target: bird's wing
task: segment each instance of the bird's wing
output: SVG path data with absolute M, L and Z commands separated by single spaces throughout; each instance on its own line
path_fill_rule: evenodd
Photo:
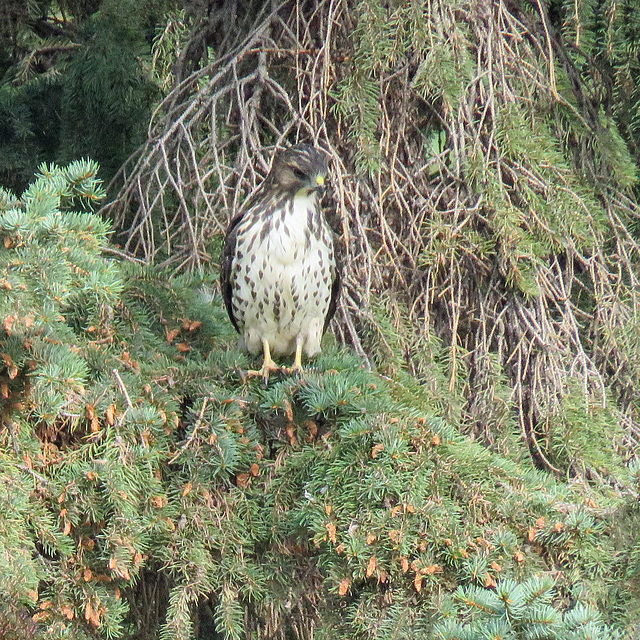
M 342 275 L 343 261 L 340 249 L 335 245 L 337 244 L 334 240 L 335 271 L 333 280 L 329 305 L 323 328 L 323 334 L 327 330 L 330 323 L 335 314 L 342 284 Z
M 238 227 L 244 216 L 245 212 L 243 211 L 232 220 L 228 228 L 221 257 L 220 276 L 221 286 L 223 298 L 228 315 L 232 324 L 237 332 L 241 333 L 233 313 L 232 298 L 232 287 L 231 276 L 233 272 Z

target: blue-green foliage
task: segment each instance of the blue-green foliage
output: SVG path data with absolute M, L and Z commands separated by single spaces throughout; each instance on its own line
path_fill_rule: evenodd
M 474 586 L 458 588 L 450 598 L 450 602 L 443 607 L 446 612 L 444 620 L 436 624 L 433 637 L 440 640 L 476 639 L 537 640 L 567 639 L 576 640 L 616 640 L 623 636 L 606 625 L 596 608 L 580 602 L 563 614 L 552 605 L 556 597 L 553 578 L 544 575 L 531 577 L 521 582 L 508 579 L 499 581 L 493 590 Z
M 614 638 L 590 603 L 616 597 L 622 567 L 615 562 L 616 542 L 603 510 L 619 507 L 619 498 L 576 482 L 561 482 L 518 461 L 526 456 L 503 457 L 461 435 L 456 427 L 442 419 L 433 397 L 448 381 L 435 376 L 429 389 L 403 376 L 385 377 L 364 369 L 357 357 L 329 345 L 301 377 L 275 374 L 265 390 L 256 379 L 245 383 L 237 370 L 253 364 L 233 347 L 233 333 L 211 279 L 175 276 L 109 258 L 108 225 L 89 210 L 102 194 L 94 162 L 80 161 L 65 167 L 43 166 L 34 183 L 20 196 L 0 192 L 0 388 L 3 422 L 0 431 L 0 603 L 12 620 L 30 620 L 33 638 L 128 638 L 141 633 L 171 640 L 192 638 L 197 604 L 208 599 L 210 625 L 225 639 L 286 637 L 301 629 L 308 638 L 395 640 L 399 638 Z M 155 608 L 143 607 L 149 589 L 159 594 Z

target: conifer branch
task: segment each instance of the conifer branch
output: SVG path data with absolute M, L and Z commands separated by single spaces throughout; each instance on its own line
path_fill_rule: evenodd
M 119 387 L 122 394 L 125 398 L 127 405 L 130 410 L 134 408 L 130 398 L 127 390 L 121 378 L 117 369 L 112 369 L 112 373 L 116 379 Z
M 276 146 L 302 139 L 322 145 L 330 155 L 333 190 L 331 203 L 346 265 L 343 303 L 334 323 L 336 332 L 370 364 L 388 366 L 384 358 L 394 351 L 379 315 L 370 311 L 382 292 L 389 292 L 387 305 L 405 308 L 409 322 L 391 324 L 407 355 L 400 364 L 428 380 L 432 366 L 411 344 L 439 340 L 448 345 L 448 395 L 464 394 L 469 425 L 521 420 L 538 461 L 555 472 L 576 467 L 557 452 L 550 436 L 577 402 L 588 414 L 596 404 L 614 421 L 607 398 L 614 388 L 632 389 L 640 375 L 640 361 L 626 362 L 624 324 L 638 313 L 634 285 L 640 248 L 627 226 L 639 213 L 629 196 L 630 158 L 594 110 L 569 51 L 553 28 L 543 3 L 534 3 L 535 15 L 514 5 L 490 3 L 481 12 L 463 4 L 457 15 L 442 1 L 419 13 L 396 5 L 383 9 L 365 0 L 357 5 L 319 0 L 313 16 L 278 5 L 238 46 L 184 79 L 158 108 L 147 145 L 123 169 L 124 187 L 104 211 L 120 224 L 127 220 L 124 252 L 168 267 L 208 269 L 216 257 L 207 255 L 207 242 L 222 231 L 268 170 L 267 160 Z M 464 386 L 468 362 L 473 364 L 468 374 L 493 386 L 497 375 L 510 377 L 512 388 L 527 390 L 492 404 L 493 388 Z M 281 83 L 280 66 L 296 72 L 294 85 Z M 485 355 L 500 354 L 501 364 L 489 372 Z M 629 438 L 640 429 L 626 408 Z M 574 150 L 588 145 L 599 140 L 590 158 Z M 552 110 L 556 130 L 540 115 Z M 622 296 L 626 301 L 612 309 L 606 301 Z M 403 38 L 403 33 L 425 34 L 415 41 Z M 482 405 L 491 415 L 474 415 Z M 166 208 L 169 196 L 178 207 Z

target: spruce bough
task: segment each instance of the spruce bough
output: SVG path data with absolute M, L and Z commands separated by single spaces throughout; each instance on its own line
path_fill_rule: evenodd
M 0 631 L 11 637 L 72 638 L 416 638 L 619 638 L 606 622 L 633 623 L 612 616 L 622 601 L 633 611 L 633 594 L 619 591 L 619 581 L 630 577 L 615 555 L 633 557 L 633 543 L 616 534 L 607 515 L 622 505 L 621 499 L 578 482 L 561 482 L 528 466 L 526 455 L 501 456 L 464 437 L 437 414 L 429 394 L 406 375 L 387 380 L 363 368 L 356 357 L 329 345 L 303 377 L 275 377 L 267 389 L 243 384 L 236 370 L 249 364 L 237 350 L 212 278 L 178 277 L 108 256 L 109 225 L 90 211 L 103 196 L 95 163 L 80 160 L 65 167 L 45 166 L 22 196 L 0 193 L 0 390 L 2 401 L 0 444 Z

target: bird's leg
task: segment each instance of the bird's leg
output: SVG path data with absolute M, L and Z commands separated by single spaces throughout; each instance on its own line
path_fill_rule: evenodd
M 261 370 L 248 370 L 246 373 L 246 377 L 262 377 L 265 387 L 267 386 L 270 373 L 279 371 L 279 368 L 273 360 L 271 356 L 269 344 L 266 339 L 262 339 L 263 349 L 263 364 Z
M 296 340 L 296 348 L 294 362 L 293 366 L 285 371 L 290 374 L 293 373 L 303 373 L 302 360 L 302 355 L 303 341 L 299 336 Z

